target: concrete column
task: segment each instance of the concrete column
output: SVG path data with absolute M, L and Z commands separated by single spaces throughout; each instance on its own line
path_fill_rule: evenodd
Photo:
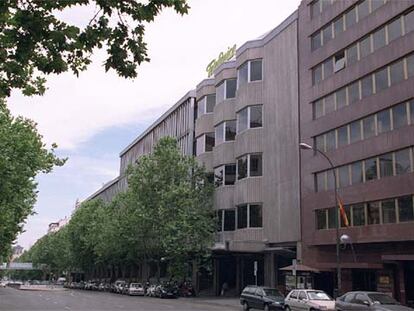
M 264 256 L 264 282 L 265 286 L 272 287 L 276 287 L 276 268 L 275 257 L 276 257 L 274 253 L 265 253 Z
M 407 304 L 407 300 L 405 286 L 405 273 L 404 264 L 401 262 L 396 265 L 395 276 L 396 280 L 395 284 L 396 284 L 395 294 L 396 296 L 395 298 L 401 303 L 405 305 Z
M 240 268 L 240 258 L 238 255 L 236 258 L 236 288 L 239 294 L 240 292 L 241 294 L 242 288 L 243 290 L 242 285 L 240 281 L 240 277 L 243 271 Z
M 353 290 L 352 285 L 352 270 L 350 269 L 341 269 L 341 273 L 342 279 L 341 278 L 342 291 L 343 293 L 348 292 Z

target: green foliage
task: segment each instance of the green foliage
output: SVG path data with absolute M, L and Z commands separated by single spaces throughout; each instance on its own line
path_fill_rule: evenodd
M 42 137 L 37 133 L 36 125 L 33 121 L 20 117 L 16 118 L 12 117 L 5 104 L 0 99 L 0 215 L 0 257 L 5 258 L 10 252 L 10 246 L 17 236 L 22 230 L 23 223 L 29 215 L 33 213 L 33 206 L 36 200 L 36 183 L 34 179 L 39 172 L 49 173 L 55 165 L 60 166 L 64 164 L 65 160 L 60 159 L 55 156 L 54 151 L 55 146 L 49 151 L 42 142 Z
M 10 96 L 11 89 L 21 89 L 25 95 L 44 94 L 45 88 L 46 76 L 50 74 L 58 74 L 69 71 L 76 75 L 87 68 L 91 61 L 91 56 L 96 49 L 106 48 L 107 56 L 104 65 L 106 71 L 112 69 L 116 71 L 118 75 L 127 78 L 133 78 L 137 76 L 137 66 L 143 62 L 148 61 L 147 48 L 143 39 L 145 29 L 145 25 L 153 21 L 163 8 L 173 8 L 177 13 L 186 14 L 189 8 L 186 0 L 150 0 L 145 4 L 137 0 L 55 0 L 51 1 L 19 0 L 2 0 L 0 4 L 0 97 Z M 89 24 L 82 29 L 74 25 L 70 25 L 58 18 L 56 13 L 77 6 L 91 6 L 96 8 L 96 13 L 84 22 Z

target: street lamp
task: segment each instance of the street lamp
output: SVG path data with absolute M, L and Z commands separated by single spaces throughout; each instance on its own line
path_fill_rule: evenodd
M 334 166 L 332 162 L 328 156 L 324 152 L 305 143 L 300 143 L 299 145 L 300 149 L 305 150 L 313 150 L 317 152 L 325 158 L 329 163 L 332 169 L 334 180 L 334 191 L 335 199 L 336 231 L 336 264 L 337 284 L 337 288 L 334 294 L 335 298 L 338 297 L 341 292 L 341 278 L 340 255 L 340 246 L 341 240 L 340 242 L 339 227 L 339 213 L 338 202 L 337 183 L 336 174 Z

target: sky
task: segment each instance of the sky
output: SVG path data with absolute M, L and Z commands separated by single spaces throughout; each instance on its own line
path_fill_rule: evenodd
M 256 38 L 273 29 L 298 8 L 300 0 L 189 0 L 190 10 L 188 15 L 181 16 L 169 9 L 163 11 L 146 29 L 145 36 L 150 62 L 141 64 L 137 78 L 129 81 L 119 77 L 112 71 L 105 73 L 102 65 L 106 55 L 104 51 L 99 51 L 94 55 L 92 65 L 77 78 L 69 73 L 49 76 L 47 85 L 48 89 L 44 96 L 25 97 L 16 90 L 9 99 L 8 105 L 14 115 L 21 115 L 35 120 L 46 144 L 58 144 L 57 156 L 68 157 L 67 163 L 48 174 L 38 176 L 38 198 L 35 208 L 36 214 L 28 218 L 23 232 L 16 242 L 27 249 L 46 233 L 49 223 L 71 215 L 76 201 L 82 201 L 97 190 L 105 183 L 119 175 L 119 152 L 162 114 L 202 80 L 207 78 L 206 67 L 210 61 L 235 44 L 239 47 L 245 42 Z M 59 16 L 66 22 L 81 26 L 90 20 L 94 13 L 94 7 L 83 7 L 61 12 Z

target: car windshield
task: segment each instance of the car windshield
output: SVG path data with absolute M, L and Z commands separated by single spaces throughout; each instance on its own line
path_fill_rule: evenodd
M 310 300 L 332 300 L 332 298 L 325 293 L 323 292 L 313 291 L 309 291 L 307 292 Z
M 270 288 L 265 288 L 263 289 L 266 296 L 279 297 L 283 297 L 281 293 L 276 289 Z
M 385 294 L 368 294 L 368 296 L 374 303 L 378 303 L 384 305 L 394 305 L 399 303 L 396 300 L 389 296 Z
M 135 288 L 143 287 L 140 285 L 142 284 L 136 283 L 132 283 L 130 286 L 130 287 Z

